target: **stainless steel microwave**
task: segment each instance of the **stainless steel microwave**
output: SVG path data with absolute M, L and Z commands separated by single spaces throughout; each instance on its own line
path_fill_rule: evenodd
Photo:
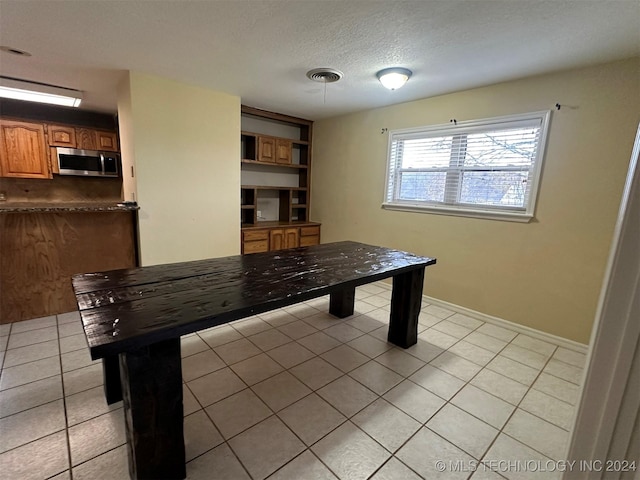
M 99 177 L 119 177 L 121 169 L 119 153 L 77 149 L 57 147 L 57 157 L 60 176 L 61 175 L 92 176 Z

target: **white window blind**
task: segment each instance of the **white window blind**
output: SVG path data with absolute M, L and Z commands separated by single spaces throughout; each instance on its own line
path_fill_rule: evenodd
M 457 211 L 481 215 L 492 214 L 532 218 L 543 155 L 549 112 L 536 112 L 531 114 L 505 117 L 391 132 L 389 150 L 387 186 L 384 208 L 440 211 L 444 213 Z

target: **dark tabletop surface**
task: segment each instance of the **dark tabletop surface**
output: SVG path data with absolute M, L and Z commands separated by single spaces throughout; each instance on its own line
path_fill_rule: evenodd
M 105 212 L 134 211 L 139 209 L 138 204 L 119 202 L 70 202 L 66 203 L 62 202 L 56 203 L 52 202 L 48 203 L 42 202 L 0 202 L 0 213 L 48 213 L 71 212 Z
M 73 284 L 91 354 L 94 359 L 147 345 L 262 312 L 289 305 L 320 296 L 348 287 L 353 287 L 434 264 L 437 260 L 396 250 L 353 242 L 338 242 L 307 247 L 269 252 L 79 275 L 73 276 Z

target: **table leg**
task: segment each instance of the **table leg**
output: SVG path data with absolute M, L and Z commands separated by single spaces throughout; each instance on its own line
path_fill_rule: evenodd
M 407 348 L 417 343 L 417 334 L 418 316 L 420 312 L 422 297 L 424 274 L 424 268 L 422 268 L 393 276 L 393 286 L 391 306 L 390 323 L 388 334 L 388 341 L 403 348 Z
M 119 360 L 119 356 L 117 355 L 102 358 L 104 385 L 104 391 L 107 404 L 111 405 L 112 404 L 122 400 L 122 394 L 120 373 Z
M 134 480 L 151 479 L 184 479 L 186 475 L 183 424 L 182 382 L 180 348 L 180 338 L 163 341 L 120 355 L 120 367 L 125 418 L 130 477 Z
M 330 302 L 329 313 L 339 318 L 344 318 L 354 314 L 355 293 L 355 287 L 350 287 L 330 294 Z

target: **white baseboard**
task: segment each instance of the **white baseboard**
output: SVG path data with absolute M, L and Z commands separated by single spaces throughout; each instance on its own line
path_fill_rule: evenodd
M 423 296 L 424 302 L 438 306 L 475 318 L 481 321 L 522 333 L 543 341 L 549 342 L 579 353 L 587 354 L 589 346 L 587 345 L 544 332 L 533 328 L 521 325 L 507 320 L 480 312 L 455 304 L 424 295 Z M 390 281 L 384 280 L 377 283 L 390 291 L 393 287 Z
M 428 303 L 448 309 L 477 319 L 494 325 L 499 326 L 528 335 L 537 339 L 555 344 L 573 351 L 586 354 L 588 350 L 588 345 L 577 342 L 525 326 L 500 318 L 480 312 L 448 302 L 431 297 L 423 295 L 423 299 Z

